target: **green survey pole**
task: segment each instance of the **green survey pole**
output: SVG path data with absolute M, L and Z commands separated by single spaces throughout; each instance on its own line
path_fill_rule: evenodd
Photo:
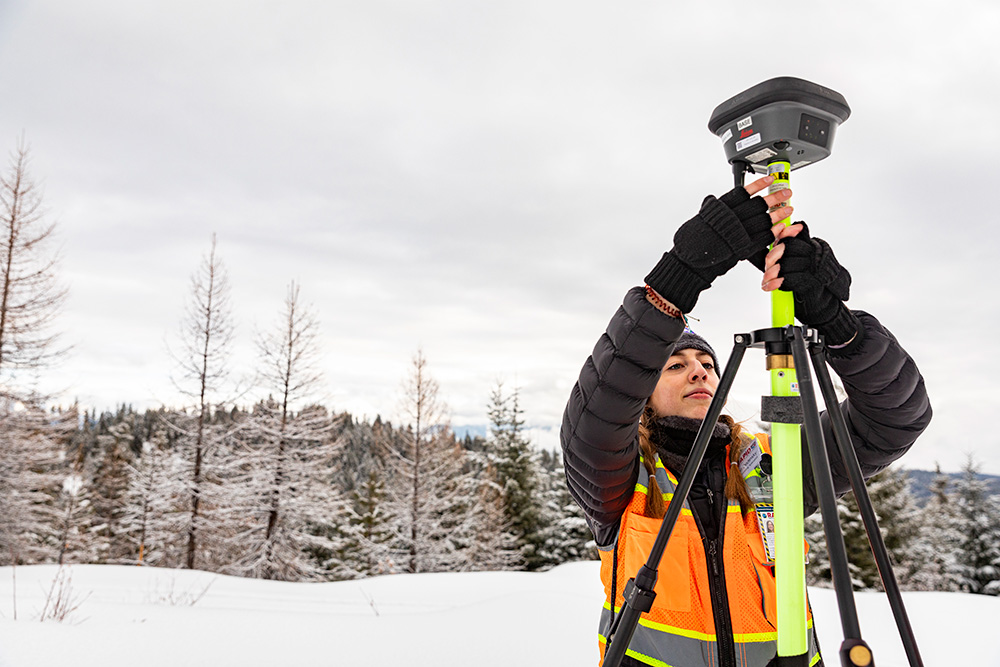
M 804 546 L 804 523 L 803 510 L 801 433 L 800 424 L 773 423 L 772 428 L 772 446 L 775 529 L 775 548 L 777 596 L 778 656 L 797 656 L 808 651 Z M 790 349 L 783 354 L 768 354 L 767 367 L 770 373 L 772 396 L 795 396 L 799 394 L 796 374 Z M 794 300 L 791 292 L 777 290 L 772 293 L 772 326 L 777 328 L 794 324 Z M 791 165 L 784 160 L 768 164 L 768 174 L 775 177 L 768 193 L 788 188 Z M 784 224 L 792 224 L 788 218 Z

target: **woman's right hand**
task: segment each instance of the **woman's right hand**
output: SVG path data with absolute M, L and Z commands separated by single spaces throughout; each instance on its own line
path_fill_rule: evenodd
M 773 182 L 773 177 L 769 176 L 757 180 L 745 187 L 736 188 L 720 198 L 706 197 L 698 215 L 683 224 L 674 235 L 674 247 L 662 257 L 658 264 L 646 278 L 646 283 L 667 300 L 686 313 L 693 308 L 701 291 L 707 289 L 715 278 L 725 273 L 743 259 L 759 254 L 773 242 L 783 227 L 782 221 L 792 214 L 792 206 L 775 207 L 791 198 L 791 190 L 785 189 L 765 197 L 753 196 Z
M 777 207 L 781 204 L 787 202 L 791 196 L 791 188 L 787 188 L 762 197 L 769 209 L 771 222 L 776 225 L 789 217 L 793 209 L 790 205 Z M 771 185 L 774 180 L 774 176 L 767 176 L 756 180 L 745 186 L 745 190 L 751 197 Z M 772 231 L 776 240 L 784 225 L 780 227 L 773 226 Z

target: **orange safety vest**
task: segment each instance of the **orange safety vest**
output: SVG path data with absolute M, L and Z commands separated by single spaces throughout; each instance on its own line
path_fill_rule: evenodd
M 626 654 L 640 662 L 657 667 L 716 667 L 719 659 L 705 550 L 689 504 L 686 499 L 658 568 L 653 606 L 650 611 L 642 614 Z M 777 654 L 776 582 L 771 568 L 765 565 L 765 551 L 755 512 L 751 511 L 744 518 L 738 500 L 729 499 L 724 529 L 723 562 L 727 596 L 738 667 L 763 667 Z M 644 516 L 648 479 L 646 468 L 640 463 L 638 480 L 630 503 L 622 517 L 616 543 L 599 548 L 601 571 L 606 597 L 599 628 L 600 660 L 603 664 L 607 635 L 613 619 L 623 604 L 623 593 L 626 584 L 646 561 L 662 521 Z M 655 469 L 657 482 L 668 505 L 678 482 L 657 457 Z M 810 666 L 820 661 L 810 609 L 808 614 Z M 770 453 L 767 435 L 759 434 L 750 447 L 759 446 L 763 452 Z M 613 613 L 611 596 L 613 571 L 617 575 Z

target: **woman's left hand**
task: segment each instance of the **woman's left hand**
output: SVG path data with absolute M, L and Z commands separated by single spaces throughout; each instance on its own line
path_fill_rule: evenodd
M 761 286 L 763 291 L 772 291 L 780 288 L 786 279 L 779 275 L 781 268 L 779 262 L 785 251 L 785 244 L 779 242 L 784 239 L 797 237 L 805 227 L 804 223 L 798 222 L 791 225 L 772 228 L 772 232 L 777 230 L 774 247 L 765 255 L 764 264 L 764 273 Z
M 857 319 L 844 303 L 850 296 L 851 275 L 837 260 L 828 243 L 818 238 L 811 238 L 806 223 L 795 223 L 778 231 L 774 247 L 765 255 L 763 266 L 762 290 L 769 292 L 780 288 L 793 293 L 795 301 L 795 317 L 802 323 L 820 330 L 829 345 L 839 345 L 852 339 L 860 329 Z

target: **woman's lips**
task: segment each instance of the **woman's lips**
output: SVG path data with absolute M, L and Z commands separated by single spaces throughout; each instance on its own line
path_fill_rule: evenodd
M 685 398 L 707 399 L 711 399 L 713 395 L 709 390 L 700 389 L 691 392 L 685 395 Z

